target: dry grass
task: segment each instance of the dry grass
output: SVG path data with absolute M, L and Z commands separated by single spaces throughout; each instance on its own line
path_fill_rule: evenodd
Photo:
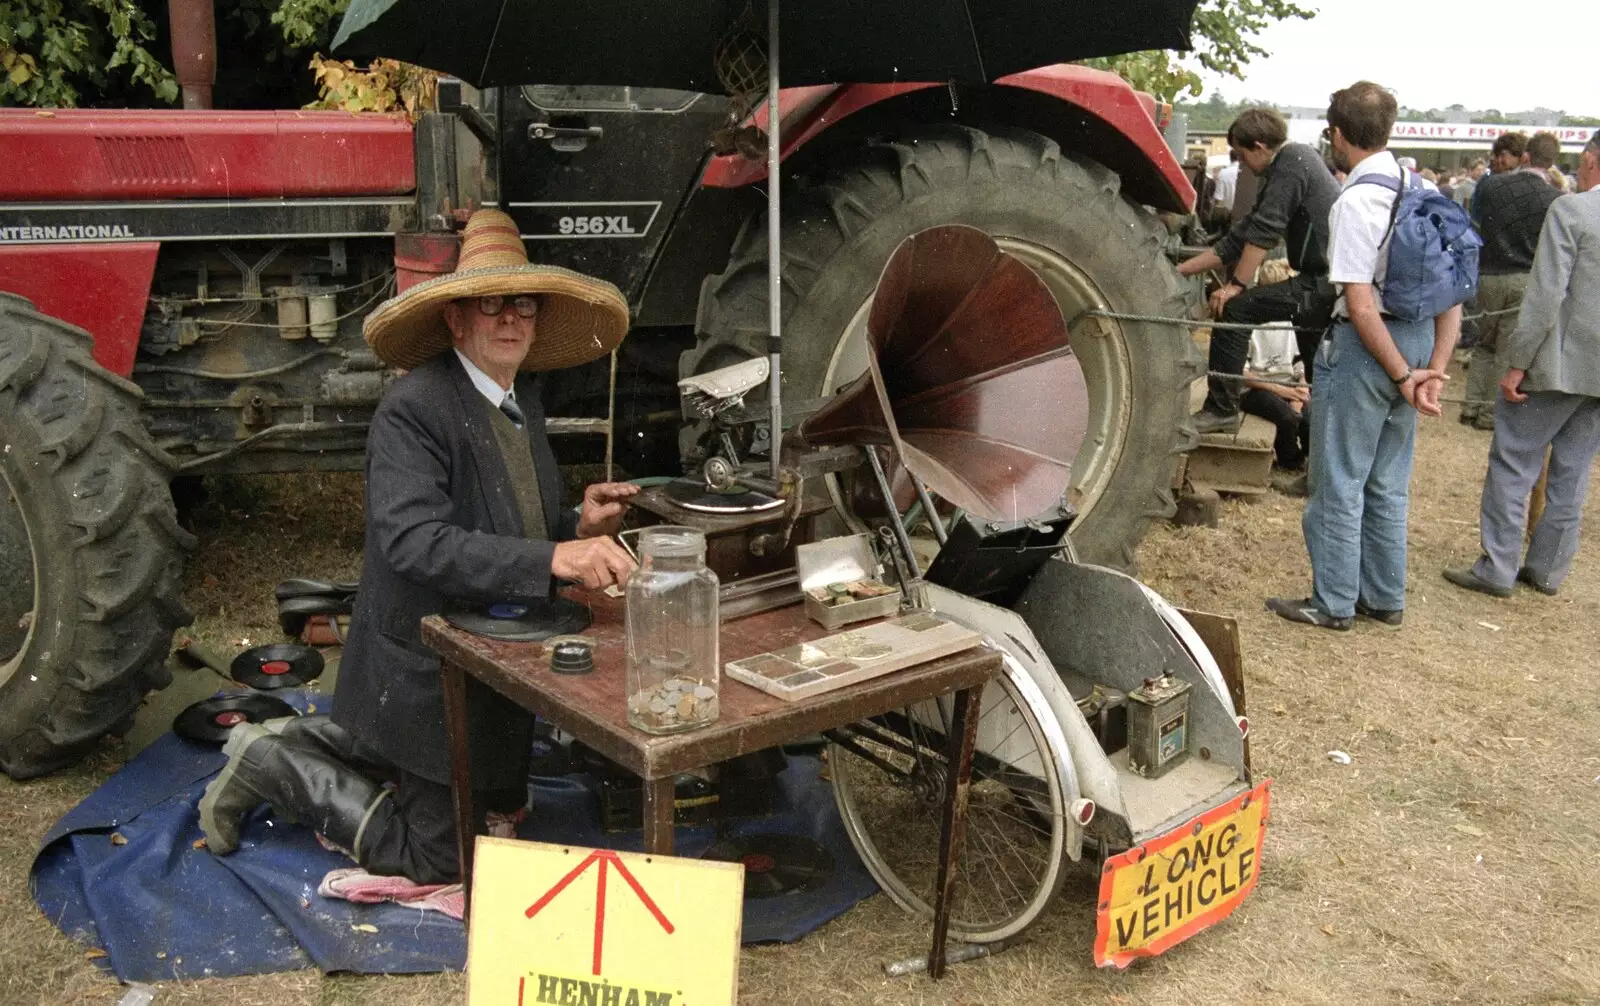
M 1155 528 L 1141 553 L 1147 582 L 1177 603 L 1239 616 L 1245 641 L 1256 768 L 1277 780 L 1261 885 L 1237 916 L 1162 957 L 1122 973 L 1097 971 L 1090 964 L 1092 882 L 1080 872 L 1028 944 L 989 961 L 957 966 L 945 982 L 883 978 L 879 964 L 922 951 L 927 932 L 877 897 L 795 946 L 747 949 L 741 960 L 743 1002 L 868 1003 L 1574 1003 L 1600 1001 L 1599 885 L 1600 755 L 1594 664 L 1600 641 L 1600 547 L 1591 542 L 1561 596 L 1550 600 L 1523 590 L 1507 602 L 1466 594 L 1439 580 L 1439 567 L 1474 554 L 1476 505 L 1488 438 L 1448 420 L 1425 424 L 1418 449 L 1407 626 L 1396 634 L 1365 623 L 1347 635 L 1291 627 L 1261 610 L 1264 595 L 1305 592 L 1307 573 L 1297 500 L 1230 501 L 1220 529 Z M 213 501 L 202 515 L 203 556 L 190 583 L 201 636 L 224 642 L 243 636 L 276 638 L 269 586 L 291 572 L 353 575 L 360 546 L 359 487 L 350 477 L 305 477 Z M 120 763 L 121 747 L 110 742 L 87 765 L 20 787 L 0 780 L 0 1003 L 114 1003 L 121 992 L 39 914 L 27 894 L 26 871 L 39 835 Z M 460 1001 L 461 976 L 355 977 L 304 973 L 162 985 L 159 1006 L 410 1005 Z M 1324 756 L 1333 747 L 1351 753 L 1353 765 L 1336 766 Z

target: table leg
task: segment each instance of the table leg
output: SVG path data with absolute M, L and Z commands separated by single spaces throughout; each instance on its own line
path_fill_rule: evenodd
M 675 779 L 670 776 L 664 778 L 644 781 L 643 796 L 644 847 L 647 853 L 659 855 L 672 855 L 674 843 L 675 805 Z
M 928 973 L 932 979 L 940 979 L 945 972 L 946 944 L 957 864 L 962 851 L 974 753 L 983 685 L 955 693 L 949 741 L 949 760 L 955 771 L 949 783 L 944 807 L 936 881 L 933 934 L 933 943 L 928 960 Z
M 449 660 L 443 660 L 441 667 L 441 680 L 444 709 L 444 721 L 452 768 L 452 792 L 455 812 L 458 858 L 464 901 L 464 922 L 470 918 L 475 827 L 466 708 L 466 685 L 464 672 Z

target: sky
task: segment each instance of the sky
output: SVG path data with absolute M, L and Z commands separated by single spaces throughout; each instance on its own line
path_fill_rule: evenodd
M 1452 3 L 1409 3 L 1404 0 L 1301 0 L 1303 6 L 1319 9 L 1315 19 L 1278 22 L 1256 38 L 1272 55 L 1247 65 L 1245 80 L 1204 73 L 1207 97 L 1216 88 L 1230 100 L 1248 98 L 1288 105 L 1326 106 L 1331 92 L 1364 77 L 1392 89 L 1403 106 L 1424 109 L 1461 104 L 1469 109 L 1528 110 L 1541 106 L 1580 115 L 1600 115 L 1600 77 L 1595 47 L 1600 34 L 1600 4 L 1592 0 L 1520 0 L 1492 3 L 1482 0 L 1456 0 Z

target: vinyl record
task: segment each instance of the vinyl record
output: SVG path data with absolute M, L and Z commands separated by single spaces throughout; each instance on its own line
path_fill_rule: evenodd
M 232 662 L 230 668 L 231 677 L 239 683 L 258 690 L 270 690 L 299 687 L 317 678 L 324 668 L 324 659 L 316 649 L 297 643 L 277 643 L 252 648 L 240 653 Z
M 194 741 L 219 744 L 225 742 L 232 728 L 242 722 L 257 723 L 272 719 L 299 715 L 298 711 L 287 703 L 272 696 L 255 693 L 240 693 L 209 698 L 193 704 L 178 714 L 173 723 L 173 731 L 180 736 Z
M 758 833 L 720 841 L 703 853 L 703 859 L 727 862 L 741 862 L 745 868 L 744 898 L 757 899 L 813 890 L 827 883 L 834 874 L 834 858 L 825 847 L 811 839 L 800 836 L 771 833 Z
M 553 636 L 579 633 L 590 625 L 593 616 L 587 607 L 564 598 L 556 597 L 537 604 L 526 605 L 505 603 L 497 604 L 481 609 L 446 611 L 443 616 L 447 622 L 466 631 L 492 639 L 517 642 L 536 642 Z
M 733 514 L 765 511 L 783 506 L 784 501 L 767 494 L 740 487 L 733 491 L 719 491 L 706 486 L 702 480 L 688 478 L 678 478 L 664 485 L 662 491 L 675 504 L 691 511 L 718 514 Z

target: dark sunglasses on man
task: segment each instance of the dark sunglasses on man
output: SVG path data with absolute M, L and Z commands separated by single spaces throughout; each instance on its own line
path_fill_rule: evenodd
M 508 305 L 514 308 L 518 316 L 524 318 L 534 318 L 538 311 L 538 297 L 531 295 L 523 295 L 510 298 L 499 295 L 477 297 L 478 307 L 481 313 L 488 316 L 499 316 Z

